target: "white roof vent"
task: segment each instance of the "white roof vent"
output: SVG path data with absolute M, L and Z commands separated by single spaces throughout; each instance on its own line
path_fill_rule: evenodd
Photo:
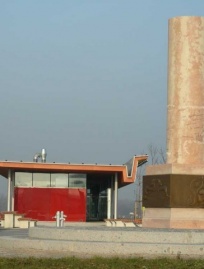
M 41 162 L 45 163 L 46 162 L 46 158 L 47 154 L 45 149 L 42 149 L 41 153 L 36 153 L 33 158 L 33 162 L 38 162 L 38 159 L 41 158 Z

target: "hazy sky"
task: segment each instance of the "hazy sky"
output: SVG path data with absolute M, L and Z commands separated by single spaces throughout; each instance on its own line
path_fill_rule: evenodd
M 0 0 L 0 90 L 1 94 L 0 105 L 1 136 L 0 143 L 0 160 L 15 160 L 32 161 L 34 154 L 45 147 L 48 154 L 47 158 L 49 162 L 100 163 L 122 164 L 136 154 L 146 153 L 149 143 L 165 148 L 166 126 L 167 58 L 168 19 L 175 16 L 189 15 L 204 16 L 204 0 L 198 0 L 100 0 L 54 0 Z M 5 189 L 6 180 L 0 179 L 0 186 L 1 190 Z M 132 186 L 127 190 L 133 195 Z M 128 195 L 125 190 L 123 195 Z

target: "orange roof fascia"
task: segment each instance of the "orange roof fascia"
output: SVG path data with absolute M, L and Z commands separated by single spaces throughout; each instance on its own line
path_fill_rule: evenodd
M 0 175 L 1 175 L 7 178 L 8 176 L 8 170 L 10 169 L 16 172 L 18 171 L 37 172 L 47 172 L 45 171 L 54 172 L 79 172 L 86 173 L 90 172 L 109 173 L 117 173 L 121 174 L 121 183 L 132 183 L 135 181 L 137 169 L 139 161 L 146 161 L 148 157 L 147 155 L 142 155 L 140 156 L 135 156 L 133 157 L 133 161 L 131 175 L 128 175 L 128 172 L 127 165 L 112 165 L 90 164 L 75 164 L 53 163 L 47 163 L 25 162 L 14 162 L 6 161 L 0 162 Z

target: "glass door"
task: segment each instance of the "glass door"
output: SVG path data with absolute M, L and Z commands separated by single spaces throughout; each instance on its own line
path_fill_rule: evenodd
M 108 176 L 106 174 L 102 179 L 100 174 L 100 176 L 95 176 L 91 175 L 93 176 L 87 176 L 87 221 L 99 221 L 104 219 L 107 218 L 107 188 L 109 187 L 110 183 L 110 177 L 106 177 Z

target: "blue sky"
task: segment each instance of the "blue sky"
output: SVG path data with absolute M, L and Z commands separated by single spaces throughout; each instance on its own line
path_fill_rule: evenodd
M 0 31 L 1 35 L 0 50 L 0 119 L 1 125 L 0 160 L 32 161 L 34 154 L 43 148 L 47 149 L 48 161 L 82 163 L 111 163 L 122 164 L 135 154 L 147 153 L 147 148 L 150 143 L 165 148 L 166 138 L 166 112 L 167 78 L 168 18 L 186 15 L 202 16 L 204 12 L 204 0 L 145 0 L 141 1 L 133 0 L 124 1 L 117 0 L 91 1 L 43 0 L 39 1 L 17 0 L 0 0 Z M 132 186 L 121 195 L 126 196 L 128 192 L 134 195 Z M 6 181 L 1 179 L 0 184 L 1 191 L 5 188 Z

